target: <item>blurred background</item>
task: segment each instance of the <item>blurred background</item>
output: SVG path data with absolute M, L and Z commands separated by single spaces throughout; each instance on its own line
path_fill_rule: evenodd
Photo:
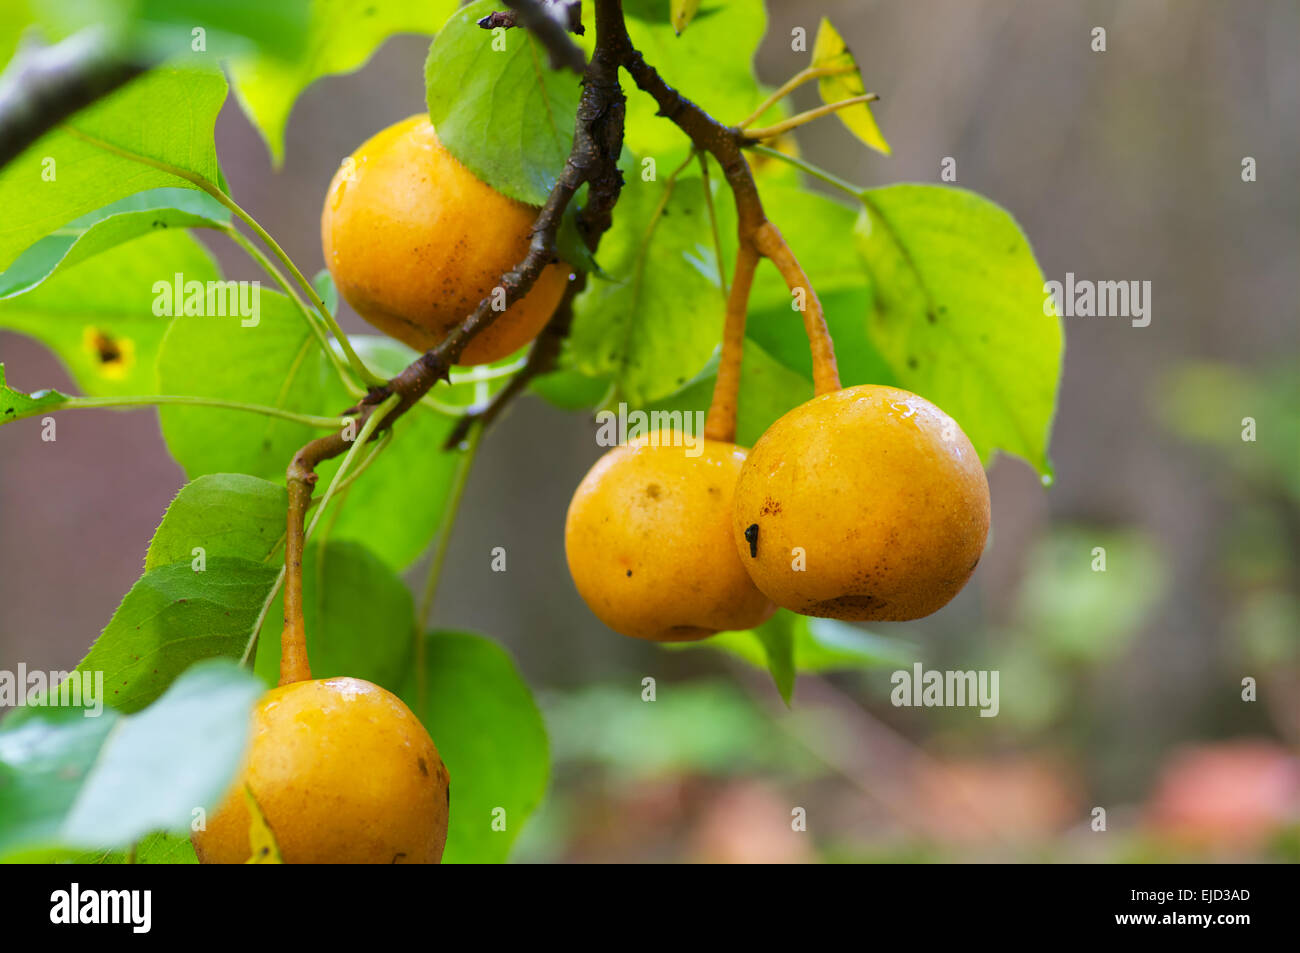
M 1150 280 L 1151 325 L 1112 318 L 1065 318 L 1066 358 L 1052 449 L 1057 482 L 1047 490 L 1023 462 L 1002 458 L 992 467 L 993 535 L 972 584 L 946 609 L 921 621 L 873 630 L 907 640 L 928 669 L 998 669 L 1002 711 L 992 719 L 968 709 L 895 709 L 888 698 L 894 666 L 800 678 L 788 711 L 766 673 L 713 650 L 666 651 L 606 631 L 577 598 L 563 561 L 563 519 L 571 491 L 600 453 L 591 420 L 526 398 L 484 440 L 455 531 L 435 613 L 438 625 L 480 631 L 507 644 L 540 699 L 552 738 L 551 794 L 514 851 L 520 861 L 710 861 L 1300 859 L 1300 321 L 1299 6 L 1289 0 L 1084 2 L 769 0 L 770 31 L 756 62 L 760 78 L 774 86 L 804 66 L 807 54 L 789 51 L 790 29 L 830 17 L 855 53 L 894 156 L 868 154 L 833 120 L 799 130 L 800 148 L 808 159 L 858 184 L 937 180 L 944 156 L 957 159 L 957 184 L 992 197 L 1021 221 L 1048 279 Z M 152 412 L 63 414 L 57 443 L 39 441 L 39 420 L 24 420 L 0 432 L 0 668 L 71 669 L 139 574 L 148 538 L 184 477 L 166 453 Z M 310 275 L 322 266 L 318 219 L 325 188 L 340 159 L 381 127 L 423 109 L 424 37 L 391 40 L 361 72 L 314 84 L 291 115 L 285 168 L 273 173 L 266 148 L 231 100 L 217 125 L 218 150 L 232 191 Z M 71 387 L 59 364 L 36 343 L 0 332 L 0 354 L 15 388 Z M 211 241 L 230 278 L 258 278 L 237 252 Z M 509 551 L 509 572 L 489 570 L 494 546 Z M 644 677 L 657 679 L 657 702 L 640 700 Z M 1258 181 L 1242 182 L 1242 158 L 1256 160 Z M 1096 26 L 1106 28 L 1106 52 L 1090 49 Z M 791 832 L 794 809 L 806 811 L 807 832 Z M 1106 548 L 1106 572 L 1093 572 L 1094 547 Z M 1243 701 L 1243 678 L 1256 680 L 1257 701 Z M 794 95 L 799 109 L 816 104 L 807 86 Z M 1245 417 L 1256 421 L 1255 440 L 1241 439 Z

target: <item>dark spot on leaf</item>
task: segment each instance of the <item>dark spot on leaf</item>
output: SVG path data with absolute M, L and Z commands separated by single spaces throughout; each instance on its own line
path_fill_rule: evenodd
M 926 316 L 929 323 L 934 324 L 938 321 L 934 311 L 928 311 Z
M 918 360 L 914 357 L 909 357 L 907 361 L 908 367 L 913 370 L 917 369 L 918 365 Z
M 91 344 L 98 360 L 103 364 L 118 363 L 122 361 L 123 357 L 121 349 L 115 340 L 104 332 L 94 329 L 91 333 Z

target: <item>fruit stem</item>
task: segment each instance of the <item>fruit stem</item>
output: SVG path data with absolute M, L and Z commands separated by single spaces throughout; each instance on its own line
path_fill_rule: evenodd
M 284 591 L 284 627 L 282 631 L 279 686 L 312 678 L 307 653 L 303 608 L 302 577 L 302 563 L 305 545 L 303 519 L 311 498 L 315 474 L 309 480 L 290 477 L 287 484 L 289 498 L 288 513 L 288 527 L 285 550 L 286 576 Z
M 822 306 L 805 273 L 779 231 L 770 221 L 766 221 L 756 231 L 754 240 L 758 250 L 776 266 L 792 293 L 796 294 L 795 307 L 802 312 L 812 359 L 814 394 L 821 395 L 839 390 L 841 386 L 832 339 L 825 321 Z
M 332 445 L 332 437 L 324 437 L 307 445 L 295 455 L 287 470 L 288 507 L 285 545 L 284 626 L 281 637 L 280 685 L 312 679 L 307 651 L 303 607 L 302 563 L 306 539 L 314 529 L 331 499 L 344 483 L 363 446 L 367 443 L 385 417 L 398 403 L 399 395 L 392 395 L 369 414 L 331 481 L 315 512 L 310 528 L 306 524 L 306 513 L 311 503 L 314 486 L 318 478 L 315 469 L 319 450 Z
M 854 65 L 848 64 L 842 66 L 824 67 L 808 67 L 796 74 L 764 100 L 748 117 L 738 124 L 737 128 L 744 129 L 760 118 L 765 112 L 795 89 L 813 79 L 853 72 L 858 68 Z
M 747 305 L 760 253 L 753 243 L 742 240 L 739 245 L 732 284 L 728 295 L 721 353 L 715 385 L 704 431 L 704 438 L 727 442 L 735 441 Z
M 837 111 L 854 105 L 872 102 L 880 99 L 876 93 L 868 93 L 817 107 L 795 115 L 773 125 L 746 132 L 746 139 L 755 141 L 773 138 L 807 123 Z

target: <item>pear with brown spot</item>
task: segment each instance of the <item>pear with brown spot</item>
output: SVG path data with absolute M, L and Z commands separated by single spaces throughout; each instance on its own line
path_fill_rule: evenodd
M 926 399 L 898 388 L 864 385 L 823 393 L 779 418 L 756 443 L 743 467 L 735 491 L 733 537 L 744 566 L 760 591 L 777 604 L 802 614 L 846 620 L 903 621 L 925 616 L 947 604 L 968 581 L 982 554 L 990 522 L 990 499 L 986 476 L 973 445 L 954 420 Z
M 627 636 L 659 642 L 700 640 L 719 631 L 749 629 L 768 618 L 776 608 L 753 586 L 730 541 L 733 492 L 747 451 L 727 441 L 702 439 L 695 446 L 702 451 L 693 456 L 679 431 L 662 431 L 609 450 L 592 468 L 576 490 L 568 511 L 565 530 L 565 553 L 576 588 L 593 613 L 612 629 Z

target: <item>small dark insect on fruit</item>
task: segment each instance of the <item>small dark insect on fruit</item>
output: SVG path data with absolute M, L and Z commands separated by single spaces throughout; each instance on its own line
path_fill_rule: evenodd
M 757 548 L 759 528 L 759 524 L 755 523 L 749 526 L 744 532 L 744 537 L 749 545 L 751 558 L 757 558 Z

